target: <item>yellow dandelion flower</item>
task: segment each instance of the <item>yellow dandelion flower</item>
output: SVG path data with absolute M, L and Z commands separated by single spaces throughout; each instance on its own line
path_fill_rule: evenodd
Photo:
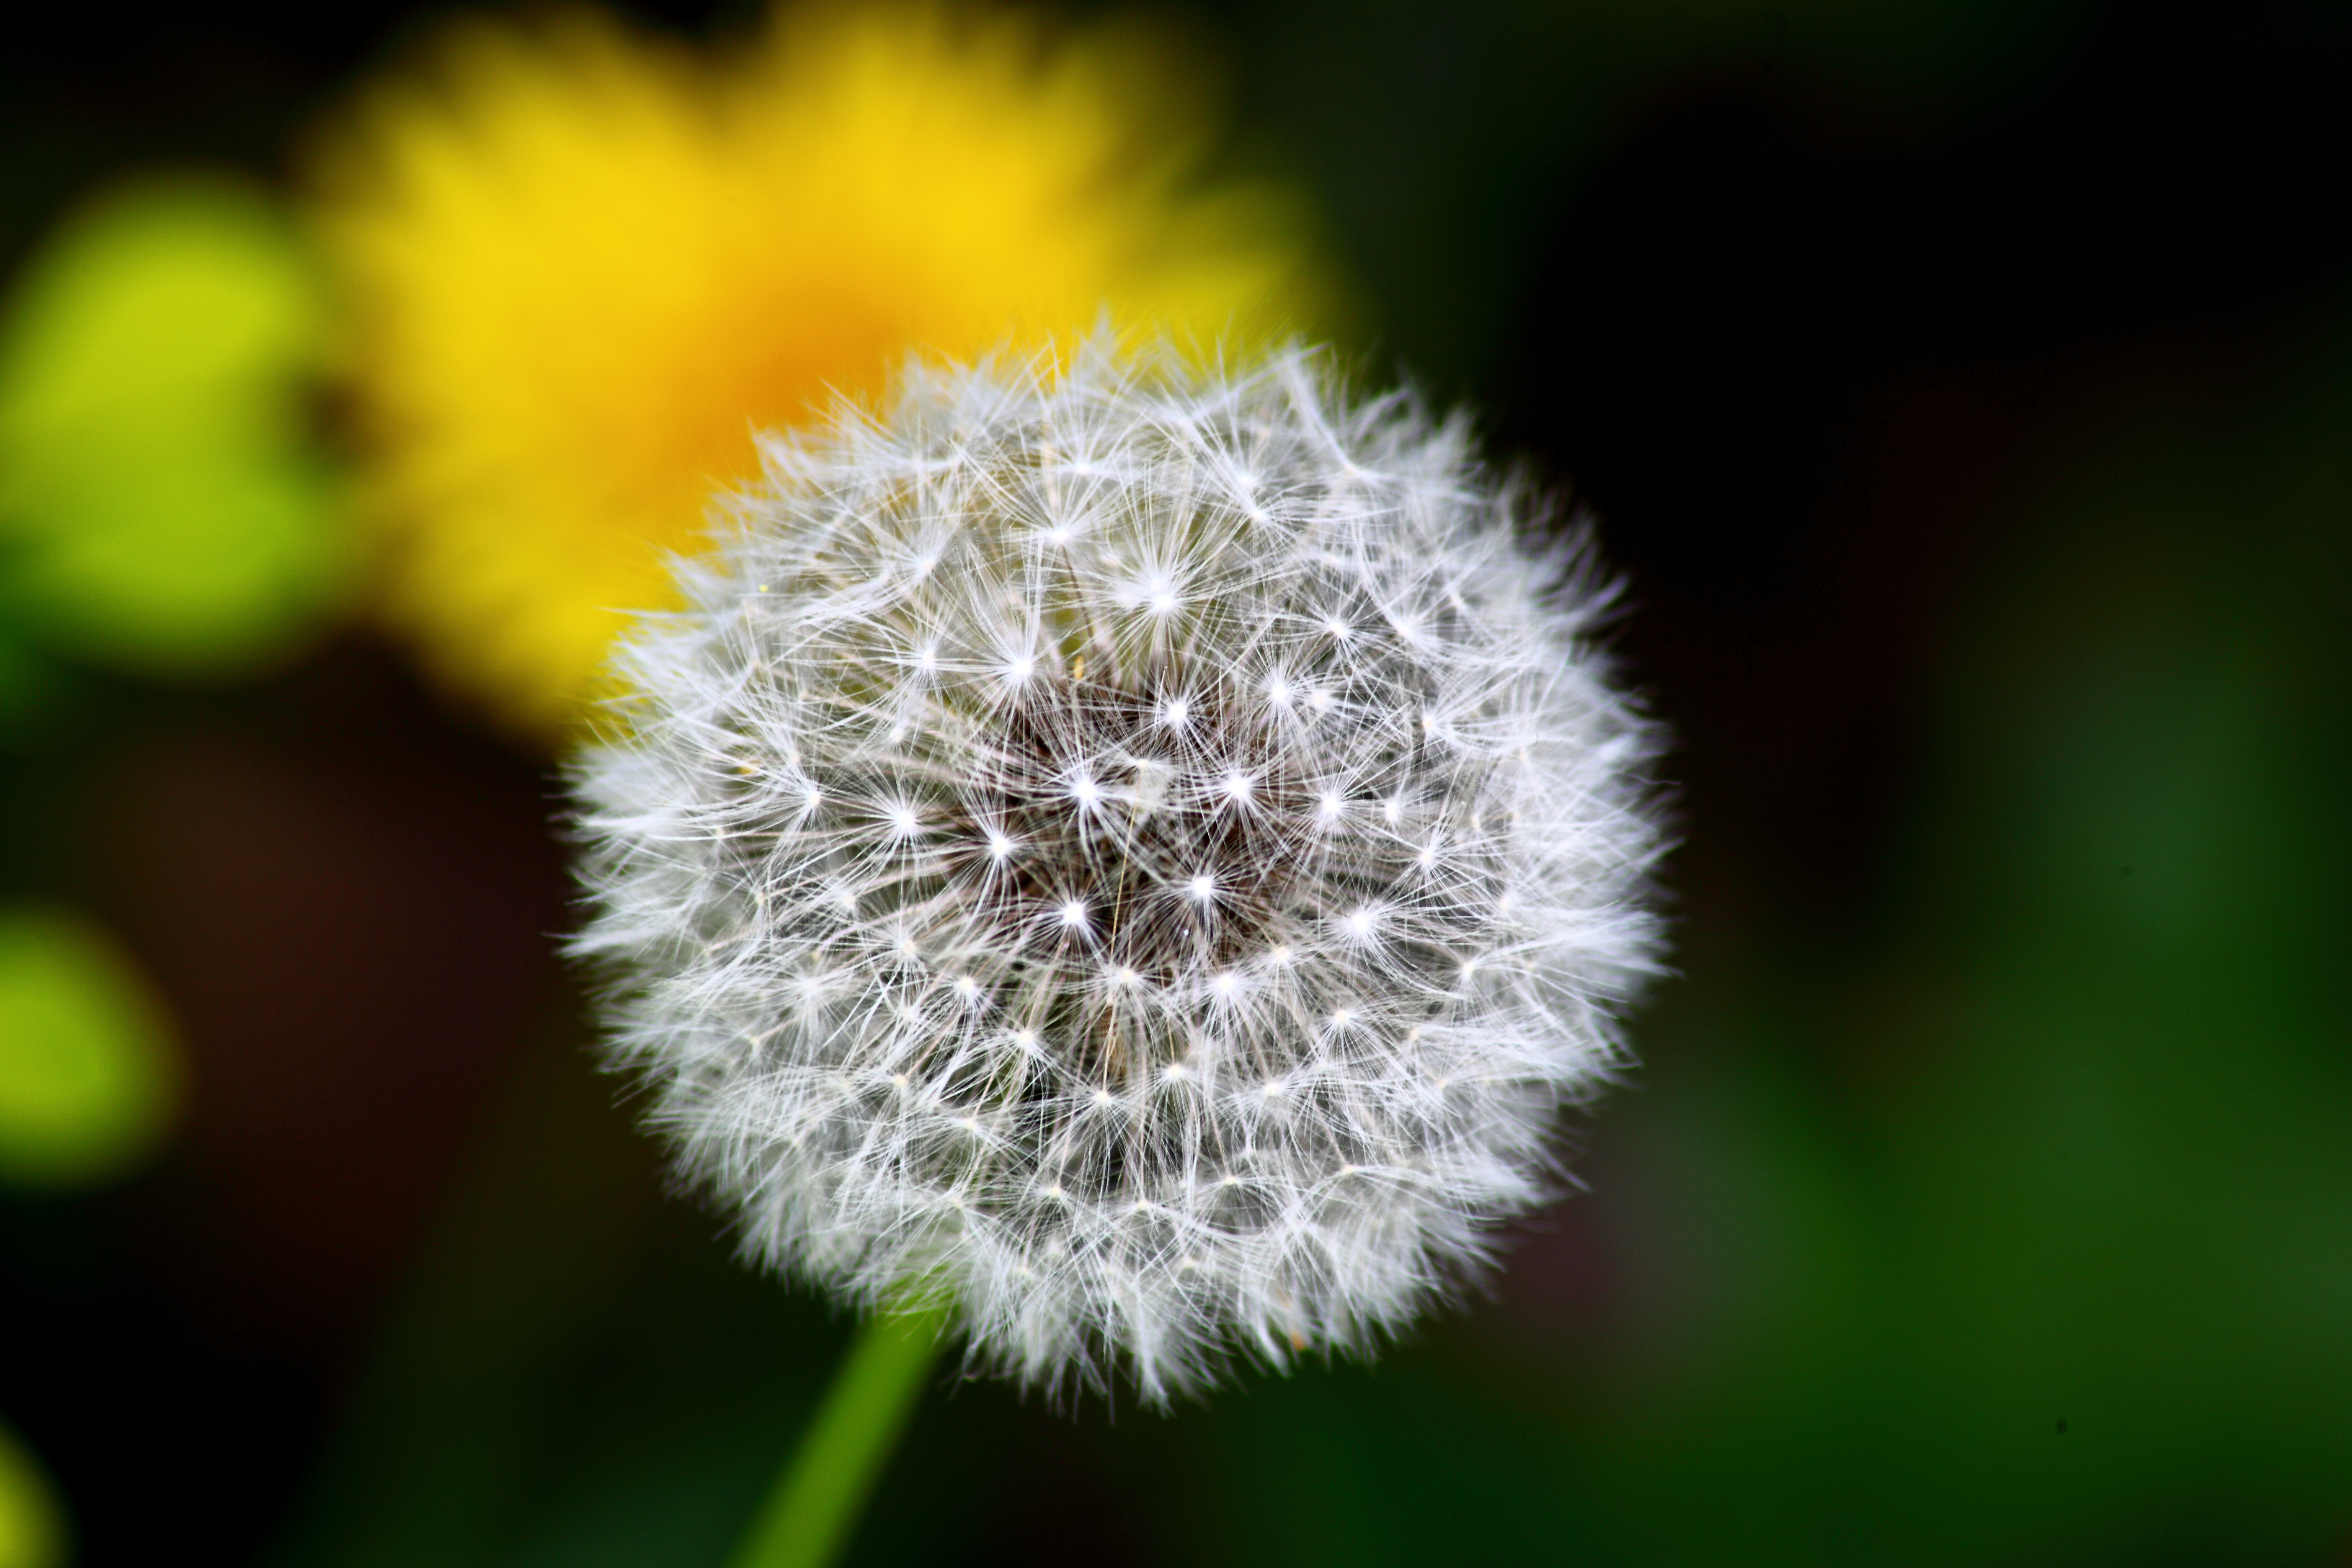
M 622 613 L 667 600 L 664 552 L 694 545 L 712 491 L 756 473 L 753 431 L 798 422 L 834 392 L 873 392 L 910 351 L 961 356 L 1086 329 L 1101 317 L 1209 342 L 1298 323 L 1320 296 L 1301 207 L 1276 192 L 1202 189 L 1188 180 L 1201 140 L 1198 109 L 1129 39 L 1108 33 L 1053 44 L 1022 21 L 887 6 L 877 11 L 787 11 L 732 55 L 656 43 L 584 14 L 535 30 L 480 22 L 446 40 L 432 67 L 381 90 L 329 146 L 317 216 L 350 310 L 349 371 L 367 450 L 367 505 L 383 527 L 386 611 L 446 679 L 542 733 L 559 731 L 590 686 Z

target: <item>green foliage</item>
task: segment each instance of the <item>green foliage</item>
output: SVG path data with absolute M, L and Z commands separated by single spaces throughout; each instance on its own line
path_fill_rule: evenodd
M 222 175 L 155 176 L 107 193 L 67 218 L 21 273 L 0 314 L 0 616 L 50 648 L 97 664 L 147 677 L 232 677 L 284 658 L 320 624 L 348 578 L 349 551 L 331 472 L 316 447 L 305 399 L 328 331 L 320 284 L 289 220 L 261 191 Z
M 130 961 L 100 930 L 70 911 L 21 904 L 0 911 L 0 1184 L 49 1189 L 103 1182 L 126 1173 L 153 1151 L 177 1107 L 181 1077 L 176 1049 L 164 1016 Z
M 7 1426 L 0 1422 L 0 1568 L 57 1568 L 66 1561 L 67 1532 L 62 1507 L 39 1463 Z

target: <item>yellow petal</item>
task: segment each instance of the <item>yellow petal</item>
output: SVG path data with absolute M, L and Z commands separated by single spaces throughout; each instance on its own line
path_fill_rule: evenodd
M 745 47 L 703 54 L 652 42 L 586 16 L 535 31 L 480 23 L 446 39 L 432 68 L 383 89 L 333 143 L 319 217 L 352 312 L 349 367 L 370 438 L 369 506 L 392 558 L 385 608 L 448 680 L 521 723 L 554 733 L 575 713 L 625 612 L 669 603 L 667 553 L 697 546 L 713 493 L 757 476 L 755 430 L 794 424 L 837 393 L 872 395 L 909 353 L 962 356 L 1085 331 L 1104 316 L 1204 342 L 1280 330 L 1325 298 L 1302 207 L 1275 193 L 1199 189 L 1184 178 L 1205 117 L 1108 36 L 1055 42 L 1021 21 L 887 5 L 868 10 L 786 12 Z

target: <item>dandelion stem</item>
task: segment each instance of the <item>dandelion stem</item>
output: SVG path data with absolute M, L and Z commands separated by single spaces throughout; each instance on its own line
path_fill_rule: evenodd
M 824 1401 L 728 1568 L 824 1568 L 843 1549 L 916 1404 L 940 1349 L 948 1314 L 944 1304 L 920 1304 L 878 1313 L 861 1326 Z

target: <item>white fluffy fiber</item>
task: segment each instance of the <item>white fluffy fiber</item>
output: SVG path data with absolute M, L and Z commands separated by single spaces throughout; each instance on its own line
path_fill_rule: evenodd
M 644 1077 L 686 1173 L 735 1204 L 751 1252 L 868 1305 L 915 1285 L 950 1292 L 974 1359 L 1038 1385 L 1097 1384 L 1121 1363 L 1150 1401 L 1213 1378 L 1238 1344 L 1273 1362 L 1394 1331 L 1482 1260 L 1493 1226 L 1555 1188 L 1547 1140 L 1558 1106 L 1591 1095 L 1622 1060 L 1619 1017 L 1659 948 L 1643 892 L 1661 842 L 1644 771 L 1658 741 L 1583 640 L 1597 608 L 1572 552 L 1530 553 L 1520 500 L 1475 463 L 1463 423 L 1433 424 L 1403 395 L 1350 404 L 1314 353 L 1288 350 L 1236 374 L 1093 342 L 1072 362 L 908 371 L 889 410 L 766 441 L 764 481 L 735 500 L 713 556 L 679 566 L 686 609 L 645 621 L 619 658 L 627 696 L 578 775 L 593 919 L 578 948 L 612 963 L 616 1057 Z

